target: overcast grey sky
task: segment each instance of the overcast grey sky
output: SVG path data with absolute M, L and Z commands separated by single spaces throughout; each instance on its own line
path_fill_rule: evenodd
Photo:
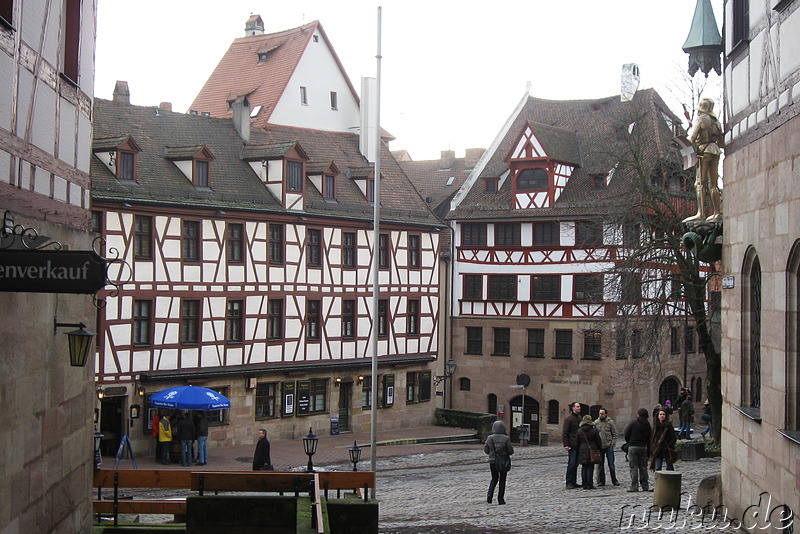
M 655 87 L 673 108 L 677 108 L 680 72 L 686 70 L 688 57 L 681 49 L 689 30 L 697 0 L 497 0 L 490 2 L 435 0 L 344 0 L 299 0 L 292 2 L 256 0 L 138 0 L 134 2 L 98 0 L 95 96 L 110 99 L 116 79 L 129 81 L 132 103 L 147 106 L 170 100 L 175 111 L 184 112 L 233 40 L 244 35 L 244 24 L 251 13 L 261 15 L 268 33 L 292 28 L 319 19 L 355 87 L 359 90 L 361 77 L 376 75 L 378 5 L 382 5 L 382 87 L 381 126 L 395 136 L 391 149 L 407 149 L 415 160 L 438 158 L 440 150 L 453 149 L 460 157 L 466 148 L 487 148 L 524 93 L 529 80 L 533 96 L 554 99 L 595 98 L 619 94 L 622 64 L 637 63 L 641 73 L 640 88 Z M 722 25 L 722 0 L 712 0 L 718 25 Z M 719 88 L 711 97 L 719 100 Z

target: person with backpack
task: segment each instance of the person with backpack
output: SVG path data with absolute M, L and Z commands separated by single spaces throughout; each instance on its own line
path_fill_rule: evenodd
M 491 472 L 491 480 L 487 494 L 487 503 L 492 504 L 495 487 L 499 485 L 497 499 L 498 504 L 501 505 L 507 504 L 504 499 L 507 474 L 511 467 L 510 456 L 515 452 L 509 438 L 506 434 L 506 428 L 503 422 L 498 420 L 493 423 L 492 434 L 487 439 L 483 450 L 489 455 L 488 460 Z

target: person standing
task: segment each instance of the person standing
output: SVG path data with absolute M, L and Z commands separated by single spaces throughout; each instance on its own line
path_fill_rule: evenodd
M 581 406 L 579 402 L 574 402 L 570 404 L 570 413 L 565 419 L 562 426 L 562 438 L 563 446 L 568 454 L 568 461 L 566 473 L 566 489 L 577 489 L 578 447 L 577 434 L 580 424 L 580 418 Z
M 653 419 L 655 420 L 659 411 L 662 409 L 663 409 L 661 404 L 659 403 L 657 403 L 654 408 L 652 414 L 653 412 Z
M 177 438 L 181 446 L 181 466 L 190 466 L 192 462 L 191 450 L 194 434 L 194 426 L 192 420 L 187 412 L 181 416 L 176 426 L 177 434 Z
M 161 443 L 159 440 L 159 425 L 160 415 L 157 409 L 151 422 L 151 431 L 155 441 L 155 462 L 158 463 L 161 461 Z
M 681 406 L 681 425 L 678 437 L 681 437 L 685 439 L 691 439 L 691 423 L 693 422 L 694 410 L 694 404 L 690 390 L 687 390 L 687 395 Z
M 674 450 L 677 439 L 675 431 L 664 410 L 660 410 L 656 419 L 653 423 L 653 429 L 650 462 L 650 468 L 656 471 L 661 470 L 662 466 L 666 463 L 666 470 L 673 471 L 674 468 L 670 454 L 670 450 Z
M 197 437 L 198 455 L 197 464 L 203 466 L 207 464 L 208 458 L 207 442 L 208 436 L 208 421 L 205 416 L 204 411 L 200 410 L 195 415 L 195 429 Z
M 710 405 L 707 399 L 704 404 L 704 410 L 702 416 L 702 421 L 706 423 L 707 427 L 701 432 L 701 436 L 705 439 L 706 434 L 711 433 L 713 438 L 712 415 Z
M 598 430 L 595 428 L 590 415 L 586 415 L 581 422 L 579 430 L 577 434 L 578 448 L 578 459 L 581 466 L 581 483 L 583 490 L 591 490 L 596 489 L 592 480 L 595 464 L 592 460 L 591 450 L 595 450 L 599 452 L 602 448 L 602 442 Z
M 504 455 L 509 457 L 515 452 L 509 438 L 506 434 L 506 428 L 503 422 L 498 420 L 493 423 L 492 434 L 487 439 L 483 450 L 489 455 L 488 458 L 491 474 L 491 480 L 487 494 L 487 503 L 491 504 L 495 488 L 499 482 L 497 501 L 499 505 L 506 505 L 504 498 L 508 471 L 502 468 L 502 462 L 498 462 L 498 458 Z
M 628 455 L 630 468 L 631 482 L 630 488 L 627 492 L 637 492 L 640 484 L 642 491 L 649 491 L 648 465 L 647 460 L 649 455 L 648 450 L 651 439 L 651 429 L 648 419 L 648 409 L 644 408 L 638 409 L 638 417 L 630 422 L 625 429 L 625 439 L 629 446 Z
M 169 445 L 172 440 L 172 429 L 168 415 L 162 415 L 159 420 L 158 441 L 159 439 L 161 457 L 160 460 L 161 464 L 166 465 L 170 464 L 169 457 Z
M 258 440 L 256 446 L 253 462 L 253 471 L 268 470 L 272 470 L 272 467 L 270 453 L 270 443 L 267 437 L 267 431 L 261 428 L 258 432 Z
M 598 419 L 593 422 L 600 435 L 602 448 L 601 462 L 598 466 L 599 486 L 605 486 L 606 481 L 605 470 L 605 465 L 607 461 L 611 480 L 614 486 L 619 486 L 615 468 L 615 446 L 617 438 L 617 430 L 614 421 L 608 415 L 606 408 L 600 408 Z

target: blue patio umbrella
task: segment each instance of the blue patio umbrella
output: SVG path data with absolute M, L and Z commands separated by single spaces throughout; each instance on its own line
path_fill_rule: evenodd
M 215 410 L 219 409 L 230 408 L 230 402 L 228 398 L 217 392 L 207 388 L 188 385 L 170 388 L 157 392 L 150 397 L 150 405 L 157 407 L 188 410 Z

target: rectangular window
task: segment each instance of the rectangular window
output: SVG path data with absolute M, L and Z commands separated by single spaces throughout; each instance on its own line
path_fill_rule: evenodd
M 575 244 L 579 247 L 586 247 L 603 246 L 603 225 L 600 223 L 588 221 L 578 221 L 576 224 L 576 229 Z
M 226 317 L 226 339 L 228 343 L 241 343 L 243 339 L 242 331 L 243 333 L 243 314 L 244 300 L 229 300 L 227 304 Z
M 489 275 L 489 300 L 500 300 L 511 301 L 516 300 L 517 282 L 517 275 Z
M 485 178 L 485 192 L 492 194 L 498 192 L 498 184 L 499 180 L 496 178 Z
M 602 333 L 597 330 L 588 330 L 584 332 L 584 359 L 588 359 L 597 360 L 601 359 L 602 347 Z
M 209 425 L 221 425 L 227 423 L 228 409 L 221 409 L 219 410 L 210 410 L 206 411 L 206 418 L 208 421 Z M 210 389 L 226 397 L 230 398 L 229 387 L 216 387 Z
M 356 313 L 356 300 L 344 300 L 342 303 L 342 337 L 347 338 L 355 338 Z
M 63 73 L 64 77 L 76 85 L 79 83 L 80 44 L 81 24 L 81 0 L 65 0 L 64 30 L 63 34 L 64 38 Z
M 242 263 L 244 260 L 244 225 L 237 223 L 229 223 L 227 226 L 228 233 L 227 240 L 227 259 L 229 263 Z
M 335 177 L 332 175 L 324 175 L 323 195 L 326 200 L 335 200 Z
M 367 409 L 371 408 L 372 400 L 372 381 L 371 376 L 364 376 L 362 383 L 362 401 L 361 403 L 362 409 Z
M 685 326 L 685 333 L 684 345 L 686 353 L 692 353 L 696 352 L 695 333 L 694 327 L 690 326 Z
M 559 224 L 555 222 L 539 222 L 534 224 L 533 245 L 536 246 L 558 246 L 560 242 Z
M 200 300 L 183 300 L 182 304 L 181 327 L 181 344 L 198 344 L 200 333 Z
M 382 387 L 381 391 L 382 395 L 382 400 L 380 398 L 381 406 L 385 407 L 389 407 L 393 406 L 394 402 L 394 388 L 395 376 L 392 374 L 382 375 Z
M 308 229 L 307 240 L 307 265 L 310 267 L 321 267 L 321 257 L 322 243 L 321 230 L 317 229 Z
M 623 244 L 625 248 L 631 249 L 638 248 L 641 243 L 641 226 L 637 224 L 632 224 L 628 223 L 623 225 Z
M 421 268 L 421 262 L 420 257 L 421 253 L 420 244 L 420 235 L 408 235 L 408 264 L 409 268 L 416 269 Z
M 278 416 L 278 406 L 277 383 L 258 383 L 256 387 L 255 402 L 255 420 L 274 418 Z
M 574 302 L 603 302 L 603 275 L 599 274 L 592 274 L 588 275 L 574 275 L 575 291 Z
M 200 240 L 199 221 L 183 221 L 183 233 L 182 248 L 183 260 L 188 261 L 199 261 L 200 257 Z
M 670 354 L 676 354 L 680 353 L 680 349 L 679 330 L 677 327 L 670 327 Z
M 416 402 L 418 398 L 418 381 L 419 373 L 415 371 L 406 373 L 406 402 Z
M 572 359 L 573 355 L 572 348 L 573 343 L 572 339 L 573 337 L 572 330 L 556 330 L 555 333 L 556 343 L 555 358 L 566 359 Z
M 626 332 L 619 328 L 616 332 L 616 359 L 620 360 L 627 359 L 626 342 Z
M 464 300 L 482 300 L 483 297 L 482 292 L 483 275 L 476 275 L 473 274 L 469 275 L 464 275 Z
M 624 304 L 631 305 L 638 304 L 642 298 L 642 286 L 638 274 L 629 272 L 624 272 L 620 274 L 621 303 Z
M 100 211 L 94 211 L 94 209 L 91 213 L 91 231 L 95 233 L 102 234 L 103 232 L 103 223 L 104 213 Z
M 301 86 L 300 89 L 300 97 L 301 105 L 308 105 L 307 87 Z
M 279 340 L 283 338 L 283 299 L 271 298 L 268 303 L 268 331 L 267 335 L 269 340 Z
M 532 300 L 535 302 L 557 302 L 561 300 L 560 275 L 540 275 L 533 277 L 532 292 Z
M 527 350 L 526 357 L 544 357 L 544 347 L 545 333 L 544 329 L 527 329 Z
M 631 337 L 631 357 L 637 359 L 643 357 L 642 348 L 642 330 L 633 330 Z
M 482 223 L 467 223 L 461 225 L 461 246 L 486 246 L 487 240 L 487 235 L 486 224 Z
M 330 95 L 330 101 L 331 109 L 334 110 L 338 110 L 338 97 L 337 92 L 331 90 Z
M 195 163 L 195 185 L 199 187 L 209 187 L 210 181 L 210 166 L 208 161 L 197 160 Z
M 272 264 L 283 264 L 284 260 L 284 229 L 283 225 L 277 224 L 269 224 L 269 250 L 270 254 L 269 261 Z
M 152 218 L 148 216 L 134 215 L 134 233 L 135 231 L 134 242 L 134 255 L 136 259 L 152 259 L 152 246 L 153 242 L 152 227 Z
M 149 346 L 151 343 L 151 338 L 152 302 L 148 300 L 137 300 L 134 302 L 133 341 L 134 346 Z
M 287 191 L 292 192 L 302 192 L 303 188 L 303 179 L 302 175 L 303 163 L 295 161 L 287 161 L 287 174 L 286 183 Z
M 501 247 L 508 246 L 520 246 L 521 242 L 521 228 L 519 223 L 497 223 L 494 225 L 495 231 L 495 246 Z
M 4 26 L 8 28 L 13 28 L 12 20 L 13 16 L 13 10 L 14 0 L 0 0 L 0 26 Z
M 307 303 L 306 332 L 308 341 L 319 341 L 320 337 L 320 311 L 321 301 L 317 300 L 309 300 Z
M 493 328 L 494 340 L 493 355 L 510 355 L 510 328 Z
M 482 331 L 483 331 L 482 327 L 466 327 L 466 354 L 483 354 L 482 346 L 483 340 Z
M 428 370 L 420 372 L 419 401 L 429 401 L 431 398 L 431 371 Z
M 311 379 L 309 399 L 310 403 L 309 410 L 311 412 L 324 412 L 326 409 L 327 389 L 328 379 Z
M 118 159 L 117 178 L 125 180 L 134 180 L 135 178 L 134 167 L 135 157 L 133 153 L 129 152 L 118 151 Z
M 379 238 L 378 257 L 379 269 L 389 269 L 389 258 L 390 254 L 389 247 L 389 238 L 388 234 L 380 234 Z
M 419 312 L 419 300 L 408 300 L 407 305 L 407 335 L 419 335 L 419 323 L 420 319 Z
M 343 232 L 342 253 L 342 266 L 346 268 L 356 268 L 356 234 L 351 232 Z
M 388 300 L 378 300 L 378 337 L 384 337 L 388 335 Z
M 749 36 L 749 0 L 733 0 L 732 13 L 732 45 L 731 50 L 735 49 L 742 43 L 747 41 Z

